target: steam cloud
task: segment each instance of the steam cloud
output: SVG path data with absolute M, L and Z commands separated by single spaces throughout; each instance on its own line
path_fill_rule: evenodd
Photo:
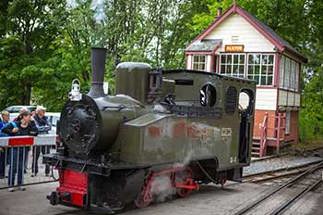
M 94 18 L 97 23 L 101 23 L 102 22 L 106 19 L 105 8 L 105 0 L 93 0 L 91 4 L 91 8 L 94 12 Z
M 175 189 L 172 185 L 172 182 L 170 176 L 171 175 L 164 175 L 154 178 L 152 185 L 151 191 L 153 195 L 156 202 L 163 202 L 170 198 L 176 194 L 176 187 Z M 174 164 L 175 169 L 177 167 L 183 167 L 187 166 L 190 162 L 192 158 L 193 154 L 193 150 L 189 151 L 183 160 L 184 161 Z
M 67 7 L 72 8 L 76 8 L 78 5 L 77 1 L 75 0 L 67 0 L 66 3 L 67 3 Z
M 97 23 L 99 24 L 105 21 L 106 20 L 105 7 L 105 0 L 92 0 L 90 7 L 91 11 L 92 9 L 94 13 L 94 17 L 93 17 L 96 22 Z M 66 3 L 68 8 L 74 9 L 75 8 L 79 6 L 79 4 L 85 3 L 85 0 L 67 0 Z
M 154 197 L 155 197 L 155 201 L 159 202 L 163 202 L 167 200 L 168 198 L 172 196 L 176 193 L 176 190 L 173 186 L 172 188 L 172 183 L 169 175 L 165 175 L 161 176 L 155 177 L 152 183 L 152 187 L 151 191 Z

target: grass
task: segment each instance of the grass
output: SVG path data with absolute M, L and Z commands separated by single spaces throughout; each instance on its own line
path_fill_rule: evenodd
M 323 149 L 323 139 L 319 140 L 317 140 L 302 142 L 298 144 L 295 144 L 291 146 L 291 151 L 290 149 L 291 154 L 299 153 L 303 154 L 304 153 L 313 151 L 319 149 Z

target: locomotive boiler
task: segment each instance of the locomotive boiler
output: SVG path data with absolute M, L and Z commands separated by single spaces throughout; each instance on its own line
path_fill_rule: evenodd
M 60 142 L 56 153 L 45 156 L 44 161 L 59 169 L 59 187 L 47 197 L 52 205 L 61 204 L 89 209 L 105 209 L 112 212 L 120 209 L 132 202 L 139 208 L 147 206 L 154 201 L 158 201 L 163 197 L 177 196 L 184 197 L 188 195 L 194 190 L 198 190 L 201 184 L 213 183 L 222 185 L 228 180 L 240 181 L 242 176 L 242 168 L 250 163 L 255 96 L 255 82 L 244 79 L 224 76 L 214 73 L 181 69 L 173 70 L 152 69 L 149 64 L 129 62 L 119 64 L 116 69 L 116 92 L 115 96 L 103 94 L 103 82 L 105 69 L 106 49 L 94 48 L 92 52 L 92 85 L 89 94 L 81 94 L 78 81 L 73 82 L 69 98 L 62 111 L 58 129 Z

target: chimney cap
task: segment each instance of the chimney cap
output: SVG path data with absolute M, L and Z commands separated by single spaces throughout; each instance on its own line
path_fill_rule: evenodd
M 94 46 L 90 48 L 93 49 L 98 49 L 107 50 L 107 48 L 103 47 L 97 47 Z

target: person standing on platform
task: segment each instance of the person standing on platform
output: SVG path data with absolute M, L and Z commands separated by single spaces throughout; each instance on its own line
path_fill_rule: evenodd
M 12 147 L 9 154 L 8 153 L 9 159 L 9 166 L 8 179 L 9 191 L 12 192 L 15 190 L 13 187 L 15 183 L 15 177 L 17 173 L 18 181 L 17 179 L 18 190 L 25 191 L 25 188 L 21 187 L 23 185 L 24 171 L 24 167 L 25 159 L 24 161 L 26 147 Z M 9 123 L 2 129 L 2 132 L 10 136 L 37 136 L 38 132 L 37 128 L 31 120 L 31 115 L 29 111 L 26 111 L 21 113 L 20 121 Z
M 1 132 L 4 127 L 8 124 L 10 119 L 10 115 L 8 111 L 2 111 L 1 114 L 1 119 L 3 120 L 0 120 L 0 130 L 1 134 L 0 132 L 0 137 L 3 136 L 7 136 L 7 135 Z
M 25 107 L 22 107 L 19 111 L 19 115 L 12 121 L 16 122 L 20 122 L 22 118 L 22 113 L 26 112 L 30 113 L 31 116 L 31 120 L 30 122 L 34 128 L 34 126 L 36 126 L 34 121 L 33 118 L 32 113 L 28 112 L 30 111 Z M 27 173 L 28 165 L 28 160 L 30 148 L 29 146 L 25 148 L 25 152 L 24 169 L 24 173 Z
M 21 120 L 22 119 L 22 115 L 21 114 L 25 112 L 28 112 L 28 109 L 26 107 L 22 107 L 19 111 L 19 115 L 15 118 L 12 120 L 15 122 L 17 122 Z
M 47 134 L 51 130 L 51 126 L 49 122 L 47 117 L 45 115 L 46 110 L 47 109 L 42 106 L 38 106 L 36 109 L 36 113 L 34 117 L 34 120 L 36 124 L 38 131 L 39 134 Z M 32 171 L 32 177 L 36 176 L 38 173 L 38 160 L 41 152 L 43 155 L 51 153 L 50 152 L 50 146 L 44 146 L 34 146 L 33 149 Z M 45 175 L 49 177 L 50 170 L 50 166 L 46 163 L 45 170 Z
M 5 173 L 6 157 L 5 149 L 0 147 L 0 179 L 4 178 L 5 177 Z M 0 137 L 3 137 L 8 135 L 6 134 L 2 133 L 2 129 L 9 123 L 10 116 L 8 111 L 2 111 L 1 115 L 0 128 Z

